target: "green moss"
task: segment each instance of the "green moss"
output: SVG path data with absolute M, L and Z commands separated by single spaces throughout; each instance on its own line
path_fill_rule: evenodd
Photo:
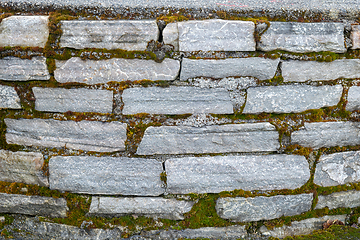
M 189 20 L 189 18 L 181 14 L 179 14 L 175 13 L 171 15 L 167 15 L 159 16 L 157 19 L 157 21 L 160 21 L 161 20 L 166 22 L 166 24 L 174 22 L 178 22 L 185 21 Z
M 166 185 L 167 183 L 167 176 L 166 172 L 162 172 L 160 175 L 160 177 L 161 181 L 163 181 Z

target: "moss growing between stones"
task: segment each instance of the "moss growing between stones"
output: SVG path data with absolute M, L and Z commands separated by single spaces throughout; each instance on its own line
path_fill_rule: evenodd
M 181 14 L 174 13 L 174 14 L 169 15 L 165 15 L 158 17 L 157 16 L 157 21 L 161 21 L 159 20 L 165 21 L 166 24 L 174 22 L 188 21 L 189 19 L 189 18 Z
M 324 240 L 337 240 L 354 239 L 352 240 L 360 239 L 360 231 L 358 228 L 347 226 L 336 225 L 332 225 L 327 229 L 314 231 L 311 235 L 304 235 L 300 236 L 288 237 L 284 238 L 284 240 Z M 269 238 L 272 239 L 278 239 L 276 238 Z

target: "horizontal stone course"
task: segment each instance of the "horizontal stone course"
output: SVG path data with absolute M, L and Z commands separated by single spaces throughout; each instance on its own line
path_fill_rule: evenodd
M 352 25 L 352 28 L 350 37 L 352 41 L 352 49 L 360 49 L 360 25 Z
M 360 86 L 353 86 L 349 89 L 348 93 L 346 109 L 347 110 L 349 111 L 360 110 Z
M 360 205 L 360 191 L 346 191 L 344 192 L 336 192 L 329 195 L 319 195 L 318 197 L 318 201 L 315 209 L 319 209 L 327 207 L 330 209 L 341 208 L 352 208 L 359 207 Z
M 15 109 L 20 109 L 22 108 L 20 104 L 20 99 L 17 93 L 14 88 L 15 87 L 0 85 L 0 109 L 6 109 L 4 108 Z

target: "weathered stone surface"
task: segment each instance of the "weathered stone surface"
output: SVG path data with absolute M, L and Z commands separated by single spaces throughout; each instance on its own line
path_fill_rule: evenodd
M 39 111 L 56 112 L 65 112 L 69 111 L 76 112 L 89 112 L 108 113 L 112 113 L 113 101 L 113 92 L 106 90 L 102 90 L 80 89 L 82 88 L 75 89 L 53 88 L 46 88 L 34 87 L 32 89 L 36 99 L 35 104 L 35 109 Z
M 346 110 L 350 111 L 359 110 L 360 108 L 360 86 L 353 86 L 349 88 L 347 100 Z
M 259 57 L 253 57 L 249 58 L 230 58 L 217 60 L 209 59 L 193 59 L 183 58 L 180 76 L 180 80 L 186 80 L 190 78 L 199 77 L 203 77 L 222 78 L 232 76 L 257 77 L 260 80 L 264 80 L 273 78 L 274 76 L 280 61 L 280 59 L 267 59 Z
M 179 51 L 179 36 L 178 23 L 176 22 L 174 23 L 168 23 L 164 29 L 163 30 L 163 41 L 165 44 L 169 44 L 173 46 L 174 46 L 174 51 Z
M 360 49 L 360 25 L 352 25 L 352 29 L 350 37 L 352 41 L 352 49 Z
M 305 147 L 310 147 L 316 149 L 323 147 L 344 146 L 352 146 L 360 144 L 360 140 L 358 136 L 360 131 L 360 124 L 356 122 L 319 122 L 309 123 L 305 122 L 303 127 L 298 131 L 293 132 L 291 136 L 291 143 L 301 145 Z
M 200 128 L 184 126 L 172 126 L 150 127 L 146 129 L 144 136 L 138 148 L 137 153 L 139 155 L 169 154 L 206 153 L 246 152 L 276 151 L 280 148 L 279 139 L 279 135 L 274 126 L 269 123 L 252 123 L 248 124 L 231 124 L 216 126 L 207 126 Z
M 176 158 L 170 159 L 165 162 L 165 167 L 167 175 L 167 192 L 175 194 L 202 193 L 217 193 L 223 191 L 231 191 L 235 189 L 252 190 L 294 189 L 300 187 L 307 182 L 310 176 L 309 165 L 304 156 L 286 155 L 246 155 L 244 156 L 226 156 L 204 157 L 192 157 Z
M 340 53 L 346 52 L 344 41 L 344 27 L 343 23 L 308 23 L 286 22 L 271 22 L 267 31 L 261 35 L 261 39 L 258 45 L 258 49 L 263 51 L 282 50 L 301 53 L 308 52 L 330 51 Z
M 247 101 L 243 113 L 260 113 L 264 112 L 279 113 L 300 112 L 311 109 L 317 109 L 319 108 L 337 105 L 342 95 L 343 89 L 341 85 L 329 86 L 318 86 L 318 87 L 306 85 L 283 85 L 281 86 L 268 86 L 249 88 L 247 91 Z
M 204 89 L 193 87 L 178 87 L 172 86 L 167 88 L 156 87 L 140 88 L 130 88 L 123 90 L 122 99 L 124 103 L 123 114 L 126 115 L 141 113 L 160 114 L 175 114 L 198 113 L 233 114 L 233 106 L 231 102 L 229 93 L 224 89 Z
M 317 163 L 314 178 L 314 183 L 321 186 L 326 187 L 331 186 L 342 185 L 347 183 L 358 182 L 360 181 L 360 167 L 359 169 L 360 161 L 360 151 L 352 151 L 350 152 L 344 152 L 326 155 L 322 155 Z
M 160 179 L 160 175 L 163 170 L 161 163 L 153 159 L 128 158 L 124 157 L 104 157 L 82 156 L 68 156 L 66 157 L 59 156 L 50 158 L 49 165 L 49 171 L 50 175 L 49 180 L 51 189 L 55 189 L 63 191 L 91 194 L 124 195 L 158 196 L 165 192 L 162 186 L 162 182 Z
M 268 220 L 278 218 L 284 216 L 289 216 L 298 215 L 305 212 L 310 210 L 311 208 L 313 198 L 313 194 L 300 194 L 298 195 L 279 195 L 270 197 L 266 197 L 262 196 L 251 198 L 238 197 L 234 198 L 219 198 L 216 203 L 216 208 L 218 215 L 222 218 L 231 220 L 236 221 L 247 222 L 251 221 Z
M 147 197 L 125 198 L 103 197 L 93 197 L 90 208 L 89 213 L 91 215 L 107 217 L 117 217 L 125 215 L 132 215 L 132 214 L 150 217 L 156 217 L 174 220 L 183 220 L 184 218 L 183 214 L 189 212 L 194 204 L 194 202 L 186 201 L 179 201 L 175 199 L 166 199 L 158 197 Z
M 42 169 L 44 162 L 43 156 L 41 153 L 29 152 L 13 152 L 4 150 L 0 150 L 0 181 L 11 182 L 18 182 L 28 184 L 34 184 L 43 186 L 47 186 L 49 185 L 47 177 L 43 173 Z
M 271 230 L 267 229 L 264 225 L 259 230 L 259 232 L 265 236 L 271 236 L 277 238 L 284 238 L 288 236 L 305 235 L 311 234 L 314 230 L 318 230 L 323 229 L 323 223 L 324 223 L 328 220 L 338 220 L 344 223 L 345 223 L 346 215 L 334 215 L 330 216 L 324 216 L 320 218 L 313 218 L 307 219 L 300 221 L 295 221 L 291 222 L 291 226 L 283 225 L 282 227 L 278 227 Z
M 8 46 L 15 47 L 13 46 L 30 47 L 39 47 L 44 48 L 46 43 L 48 39 L 49 32 L 48 25 L 48 16 L 11 16 L 2 20 L 0 24 L 0 47 L 4 47 Z
M 318 201 L 315 209 L 319 209 L 327 207 L 330 209 L 341 208 L 352 208 L 359 207 L 360 205 L 360 191 L 346 191 L 344 192 L 336 192 L 329 195 L 319 195 L 318 197 Z
M 46 57 L 34 57 L 30 60 L 31 59 L 23 59 L 9 56 L 4 58 L 0 59 L 0 80 L 7 81 L 19 81 L 42 80 L 49 80 L 50 78 L 46 63 Z
M 179 72 L 180 66 L 180 62 L 176 60 L 166 58 L 162 63 L 157 63 L 153 60 L 131 59 L 126 59 L 114 58 L 106 60 L 81 60 L 78 56 L 65 61 L 56 61 L 57 68 L 54 74 L 57 81 L 62 83 L 71 82 L 77 82 L 91 84 L 106 83 L 112 81 L 131 81 L 147 79 L 148 80 L 175 80 Z
M 126 50 L 145 50 L 149 41 L 154 40 L 158 40 L 159 30 L 156 21 L 157 20 L 97 20 L 93 21 L 83 20 L 77 20 L 73 21 L 61 21 L 61 25 L 62 35 L 60 41 L 60 47 L 66 47 L 78 49 L 89 48 L 123 49 Z
M 0 109 L 6 108 L 15 109 L 20 109 L 22 108 L 20 104 L 20 99 L 17 93 L 14 88 L 15 87 L 0 85 Z
M 59 121 L 51 119 L 21 119 L 17 120 L 13 119 L 4 119 L 7 127 L 6 139 L 7 143 L 29 146 L 60 147 L 64 147 L 70 149 L 101 152 L 125 151 L 125 147 L 127 124 L 119 122 L 109 122 L 81 121 L 77 122 L 73 121 Z
M 31 215 L 37 215 L 53 217 L 65 217 L 68 209 L 66 200 L 63 198 L 59 198 L 57 199 L 49 197 L 33 196 L 27 196 L 23 195 L 13 194 L 0 193 L 0 213 L 13 213 Z
M 282 62 L 282 75 L 285 82 L 304 82 L 309 80 L 314 81 L 333 80 L 341 78 L 360 78 L 360 59 L 339 59 L 331 62 L 304 61 L 286 61 Z

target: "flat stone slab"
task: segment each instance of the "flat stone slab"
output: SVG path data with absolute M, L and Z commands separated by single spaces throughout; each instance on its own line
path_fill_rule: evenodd
M 65 112 L 69 111 L 76 112 L 87 112 L 108 113 L 112 113 L 113 103 L 113 91 L 103 90 L 81 89 L 82 88 L 75 89 L 53 88 L 47 88 L 33 87 L 32 89 L 36 99 L 35 104 L 35 109 L 39 111 L 54 112 Z
M 295 82 L 316 81 L 333 80 L 341 78 L 360 78 L 360 59 L 339 59 L 331 62 L 302 61 L 283 61 L 281 67 L 282 71 L 282 75 L 285 82 Z
M 230 114 L 234 113 L 233 106 L 228 91 L 224 89 L 203 89 L 195 87 L 178 87 L 173 86 L 166 88 L 157 87 L 137 88 L 128 88 L 123 91 L 122 98 L 124 103 L 123 114 L 128 115 L 140 113 L 161 114 L 172 114 L 203 113 L 226 114 Z
M 278 218 L 284 216 L 289 216 L 298 215 L 308 211 L 311 209 L 313 194 L 300 194 L 298 195 L 280 195 L 269 197 L 262 196 L 251 198 L 238 197 L 234 198 L 219 198 L 216 203 L 216 211 L 221 218 L 228 219 L 234 221 L 248 222 L 252 221 L 267 220 Z
M 17 93 L 14 88 L 15 87 L 0 85 L 0 109 L 8 108 L 11 109 L 21 109 L 20 99 Z
M 126 215 L 133 215 L 151 217 L 156 217 L 174 220 L 183 220 L 184 218 L 183 214 L 189 212 L 194 204 L 194 202 L 186 201 L 179 201 L 175 199 L 166 199 L 159 197 L 147 197 L 125 198 L 103 197 L 93 197 L 92 200 L 89 212 L 89 215 L 93 216 L 112 217 L 118 217 Z
M 360 151 L 351 151 L 349 152 L 345 152 L 337 153 L 326 155 L 322 155 L 317 163 L 314 178 L 314 183 L 324 187 L 342 185 L 348 183 L 355 183 L 360 181 L 360 167 L 359 169 L 360 161 Z
M 347 110 L 349 111 L 360 110 L 360 86 L 353 86 L 349 89 L 348 93 L 346 109 Z
M 0 47 L 4 47 L 8 46 L 13 47 L 17 46 L 26 47 L 39 47 L 44 48 L 48 39 L 49 34 L 48 23 L 48 16 L 11 16 L 2 20 L 0 24 Z
M 44 173 L 42 169 L 44 163 L 44 159 L 42 153 L 28 152 L 13 152 L 4 150 L 0 150 L 0 181 L 11 182 L 16 182 L 28 184 L 34 184 L 42 186 L 49 186 L 48 180 Z
M 235 76 L 252 77 L 258 78 L 260 80 L 264 80 L 273 78 L 274 76 L 280 61 L 280 59 L 267 59 L 259 57 L 251 57 L 249 58 L 231 58 L 215 60 L 213 59 L 192 59 L 184 58 L 182 61 L 182 65 L 180 75 L 180 80 L 186 80 L 190 78 L 201 77 L 222 78 Z
M 360 25 L 352 25 L 352 29 L 350 37 L 352 41 L 352 49 L 360 49 Z
M 275 113 L 279 113 L 302 112 L 306 110 L 315 109 L 337 105 L 342 95 L 343 87 L 340 85 L 331 86 L 327 85 L 323 86 L 295 85 L 284 85 L 280 86 L 274 86 L 252 87 L 247 90 L 247 101 L 243 113 L 251 113 L 255 114 L 264 112 Z
M 204 193 L 217 193 L 223 191 L 231 191 L 236 189 L 251 190 L 266 190 L 289 189 L 295 189 L 300 187 L 307 182 L 310 176 L 309 164 L 303 156 L 293 155 L 277 155 L 256 155 L 234 156 L 196 157 L 172 158 L 165 162 L 165 168 L 167 175 L 167 192 L 173 194 Z
M 352 208 L 359 207 L 360 205 L 360 191 L 346 191 L 344 192 L 336 192 L 329 195 L 319 195 L 318 198 L 318 202 L 315 209 L 319 209 L 327 207 L 330 209 L 341 208 Z
M 75 20 L 73 21 L 60 21 L 61 25 L 62 35 L 60 41 L 60 47 L 65 47 L 78 49 L 91 48 L 119 49 L 130 50 L 139 50 L 141 51 L 146 50 L 147 44 L 152 40 L 158 41 L 159 31 L 156 20 Z
M 82 156 L 57 156 L 51 158 L 49 162 L 49 171 L 50 175 L 49 180 L 51 189 L 80 193 L 90 194 L 121 195 L 152 196 L 158 196 L 164 193 L 160 176 L 163 171 L 162 163 L 152 159 L 147 159 L 120 157 L 104 157 Z
M 0 59 L 0 80 L 7 81 L 19 81 L 42 80 L 49 80 L 50 78 L 46 63 L 46 57 L 34 57 L 30 60 L 31 59 L 23 59 L 9 56 L 4 58 Z
M 106 83 L 112 81 L 131 81 L 147 79 L 148 80 L 174 80 L 178 75 L 180 68 L 180 62 L 172 59 L 166 58 L 162 63 L 158 63 L 152 60 L 132 59 L 126 59 L 114 58 L 106 60 L 83 60 L 77 57 L 75 57 L 65 61 L 56 60 L 56 64 L 57 68 L 54 73 L 56 80 L 61 83 L 76 82 L 90 84 Z
M 360 144 L 360 140 L 358 136 L 360 131 L 360 124 L 356 122 L 348 122 L 343 121 L 339 122 L 319 122 L 309 123 L 305 122 L 303 127 L 298 131 L 293 132 L 291 136 L 291 144 L 298 144 L 305 147 L 310 147 L 316 149 L 323 147 L 346 146 L 354 146 Z
M 252 123 L 248 124 L 232 124 L 200 127 L 202 128 L 183 126 L 172 126 L 148 127 L 145 132 L 144 136 L 138 148 L 137 153 L 139 155 L 170 154 L 185 154 L 192 153 L 196 154 L 205 153 L 247 152 L 271 152 L 276 151 L 280 148 L 279 135 L 275 127 L 269 123 Z
M 13 194 L 0 193 L 0 213 L 11 213 L 31 215 L 36 215 L 54 217 L 66 217 L 68 209 L 66 200 L 63 198 L 56 198 L 37 196 L 27 196 L 23 195 Z
M 106 152 L 125 151 L 125 142 L 127 138 L 126 132 L 127 130 L 127 124 L 115 121 L 111 122 L 81 121 L 77 122 L 73 121 L 59 121 L 51 119 L 21 119 L 17 120 L 13 119 L 4 119 L 7 126 L 6 140 L 8 144 L 15 144 L 29 146 L 58 147 L 56 148 L 64 147 L 70 149 L 101 152 Z
M 270 26 L 265 33 L 261 35 L 261 39 L 258 45 L 258 50 L 265 51 L 281 50 L 300 53 L 311 52 L 329 51 L 332 52 L 341 53 L 346 52 L 344 41 L 344 24 L 331 22 L 313 23 L 283 22 L 270 22 Z

